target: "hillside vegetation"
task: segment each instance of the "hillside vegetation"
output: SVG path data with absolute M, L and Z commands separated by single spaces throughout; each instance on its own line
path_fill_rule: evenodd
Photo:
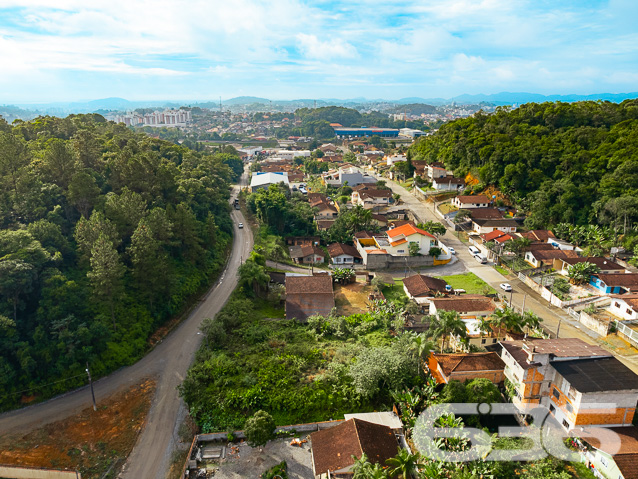
M 526 225 L 532 228 L 550 227 L 562 222 L 578 225 L 598 223 L 626 233 L 638 219 L 638 100 L 627 100 L 619 104 L 606 102 L 593 102 L 525 104 L 516 109 L 500 108 L 492 115 L 479 113 L 473 117 L 454 121 L 444 125 L 435 135 L 420 140 L 410 149 L 413 160 L 442 161 L 459 176 L 472 172 L 478 175 L 482 183 L 477 190 L 489 185 L 496 185 L 512 198 L 518 207 L 528 214 Z
M 86 382 L 86 362 L 97 377 L 135 360 L 149 347 L 149 336 L 170 317 L 179 313 L 221 268 L 231 241 L 232 229 L 228 204 L 230 180 L 237 175 L 235 159 L 227 155 L 207 156 L 170 143 L 134 133 L 122 125 L 107 122 L 99 115 L 75 115 L 64 118 L 41 117 L 29 122 L 15 121 L 12 126 L 0 119 L 0 409 L 8 409 L 28 397 L 46 397 Z

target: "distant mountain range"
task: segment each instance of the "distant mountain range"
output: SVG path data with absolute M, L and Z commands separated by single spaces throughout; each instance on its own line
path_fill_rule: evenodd
M 570 102 L 589 100 L 598 100 L 620 102 L 626 99 L 638 98 L 638 92 L 624 93 L 605 93 L 585 95 L 572 94 L 566 95 L 544 95 L 526 92 L 503 92 L 494 94 L 464 94 L 449 99 L 413 97 L 403 98 L 397 100 L 357 98 L 349 99 L 324 98 L 320 99 L 274 100 L 251 96 L 241 96 L 222 101 L 222 107 L 234 109 L 259 104 L 285 111 L 306 107 L 343 106 L 361 109 L 374 109 L 384 106 L 383 110 L 392 109 L 399 105 L 419 104 L 441 106 L 453 103 L 460 105 L 468 104 L 510 105 L 518 105 L 531 102 L 561 101 Z M 27 119 L 40 115 L 65 116 L 72 113 L 85 113 L 96 112 L 104 114 L 110 111 L 128 111 L 140 108 L 176 108 L 182 105 L 199 106 L 203 108 L 217 108 L 219 102 L 211 101 L 200 102 L 186 101 L 131 101 L 121 98 L 114 97 L 81 102 L 34 104 L 0 105 L 0 114 L 10 121 L 16 117 Z

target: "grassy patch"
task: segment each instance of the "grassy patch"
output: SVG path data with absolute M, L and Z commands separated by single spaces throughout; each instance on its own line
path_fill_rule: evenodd
M 274 305 L 270 302 L 263 299 L 255 299 L 254 302 L 255 314 L 261 319 L 285 319 L 285 309 L 283 305 L 279 306 Z
M 467 271 L 467 273 L 445 276 L 438 276 L 437 278 L 445 280 L 449 284 L 455 289 L 464 289 L 469 294 L 496 294 L 495 290 L 473 273 Z
M 510 274 L 508 270 L 500 266 L 496 265 L 494 265 L 495 270 L 501 274 L 502 275 L 506 276 Z
M 382 292 L 385 298 L 390 301 L 400 300 L 407 297 L 407 296 L 403 288 L 403 284 L 402 280 L 394 280 L 399 284 L 387 285 L 381 289 Z
M 437 206 L 437 207 L 443 214 L 447 214 L 453 211 L 457 211 L 459 209 L 456 207 L 451 205 L 451 203 L 443 203 Z

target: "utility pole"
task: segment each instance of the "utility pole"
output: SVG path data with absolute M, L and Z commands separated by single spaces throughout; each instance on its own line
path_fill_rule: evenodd
M 90 373 L 89 364 L 87 360 L 86 365 L 86 371 L 87 373 L 92 396 L 93 406 L 94 411 L 96 411 L 97 410 L 96 403 L 92 381 L 91 375 Z
M 514 309 L 513 308 L 513 289 L 510 289 L 510 308 Z
M 524 294 L 523 302 L 522 305 L 522 309 L 521 314 L 524 314 L 525 310 L 525 303 L 527 294 Z
M 558 340 L 559 336 L 560 328 L 562 322 L 562 318 L 563 317 L 559 318 L 559 321 L 556 332 L 556 337 Z

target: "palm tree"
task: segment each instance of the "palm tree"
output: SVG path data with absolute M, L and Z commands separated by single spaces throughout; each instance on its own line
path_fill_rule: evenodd
M 398 476 L 404 479 L 407 479 L 417 473 L 420 466 L 419 456 L 415 454 L 412 454 L 405 449 L 400 449 L 398 453 L 395 457 L 386 460 L 386 463 L 389 467 L 389 472 L 390 476 Z
M 378 464 L 371 464 L 368 459 L 367 455 L 364 453 L 361 457 L 357 459 L 356 456 L 352 456 L 355 461 L 352 469 L 353 473 L 353 479 L 387 479 L 388 476 L 385 470 Z
M 466 324 L 462 321 L 460 315 L 455 311 L 439 311 L 437 314 L 437 318 L 431 322 L 427 333 L 429 337 L 436 338 L 441 338 L 441 351 L 442 353 L 447 340 L 448 336 L 455 335 L 465 338 L 467 334 Z
M 591 276 L 599 272 L 600 268 L 596 265 L 592 263 L 586 261 L 584 262 L 577 263 L 568 267 L 568 276 L 573 284 L 582 284 L 590 281 Z

